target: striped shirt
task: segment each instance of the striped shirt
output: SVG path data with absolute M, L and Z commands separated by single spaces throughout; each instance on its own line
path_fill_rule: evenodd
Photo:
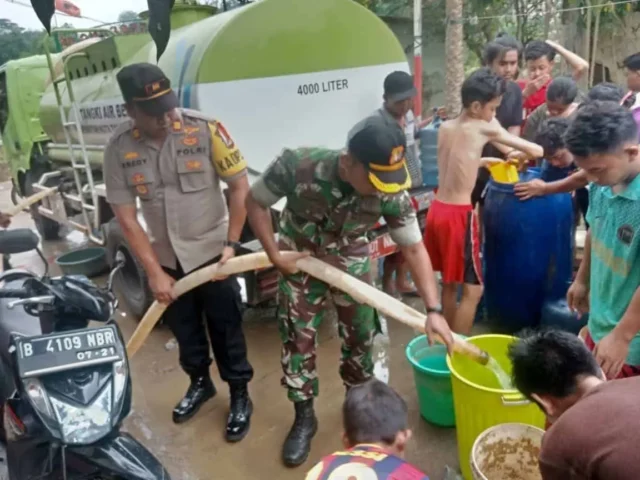
M 388 452 L 376 445 L 361 444 L 345 451 L 340 451 L 326 457 L 307 473 L 305 480 L 343 480 L 347 479 L 364 480 L 428 480 L 428 476 L 421 472 L 413 466 L 402 459 Z

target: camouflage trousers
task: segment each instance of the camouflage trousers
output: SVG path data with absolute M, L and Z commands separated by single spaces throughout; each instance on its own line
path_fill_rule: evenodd
M 366 305 L 357 303 L 352 297 L 302 272 L 279 279 L 278 306 L 278 321 L 282 344 L 282 352 L 281 361 L 284 375 L 282 381 L 283 386 L 287 388 L 289 399 L 295 402 L 310 399 L 319 394 L 319 382 L 316 367 L 317 330 L 321 324 L 326 308 L 327 296 L 331 295 L 338 314 L 338 331 L 342 341 L 340 366 L 339 371 L 344 384 L 348 386 L 360 384 L 373 376 L 373 364 L 372 351 L 374 336 L 380 332 L 380 324 L 376 310 Z M 318 258 L 362 280 L 371 283 L 370 258 L 361 256 L 344 256 L 337 254 L 328 254 Z

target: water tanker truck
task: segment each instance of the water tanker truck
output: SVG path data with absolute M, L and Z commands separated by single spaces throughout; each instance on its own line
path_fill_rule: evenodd
M 338 149 L 344 147 L 348 130 L 381 105 L 383 78 L 393 70 L 410 71 L 403 49 L 390 29 L 375 15 L 352 0 L 261 0 L 220 14 L 211 6 L 189 3 L 177 1 L 171 13 L 171 39 L 158 64 L 168 75 L 183 107 L 195 109 L 223 121 L 248 161 L 252 183 L 284 147 L 321 146 Z M 52 240 L 71 227 L 85 233 L 93 243 L 105 246 L 110 264 L 118 251 L 124 252 L 128 262 L 118 281 L 133 314 L 142 315 L 153 299 L 143 269 L 135 259 L 106 200 L 102 172 L 103 149 L 114 129 L 127 118 L 115 75 L 125 65 L 137 62 L 156 62 L 156 48 L 145 28 L 132 27 L 53 31 L 56 48 L 51 48 L 52 39 L 44 41 L 46 54 L 13 61 L 0 67 L 0 131 L 15 190 L 23 197 L 48 187 L 61 186 L 60 191 L 32 208 L 31 213 L 41 237 Z M 276 271 L 269 269 L 244 275 L 246 301 L 252 306 L 272 298 L 276 290 Z M 371 233 L 371 256 L 377 258 L 396 251 L 382 220 L 377 230 Z M 421 212 L 427 208 L 433 193 L 420 188 L 412 192 L 415 207 Z M 247 225 L 242 240 L 247 253 L 261 248 Z M 280 202 L 273 208 L 274 223 L 285 202 Z

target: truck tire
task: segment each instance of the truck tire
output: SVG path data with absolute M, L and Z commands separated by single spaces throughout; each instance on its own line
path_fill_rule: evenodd
M 30 207 L 31 215 L 37 230 L 41 237 L 45 240 L 55 240 L 60 238 L 61 225 L 57 222 L 41 215 L 38 211 L 38 204 L 37 204 Z M 39 179 L 42 174 L 31 170 L 26 173 L 24 186 L 25 198 L 35 193 L 31 185 Z
M 124 267 L 115 277 L 114 282 L 116 290 L 121 293 L 130 313 L 140 319 L 145 313 L 154 300 L 152 292 L 148 284 L 147 275 L 139 261 L 138 261 L 125 238 L 117 219 L 114 218 L 108 222 L 106 229 L 106 255 L 109 266 L 112 267 L 118 250 L 123 253 L 126 259 L 126 263 Z

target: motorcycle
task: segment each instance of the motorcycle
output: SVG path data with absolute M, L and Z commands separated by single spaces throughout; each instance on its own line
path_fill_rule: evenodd
M 9 480 L 45 479 L 50 480 L 170 480 L 169 474 L 158 460 L 142 445 L 129 434 L 120 432 L 120 426 L 131 410 L 132 388 L 124 340 L 114 317 L 118 302 L 112 290 L 114 276 L 124 266 L 125 258 L 120 253 L 109 276 L 106 288 L 100 288 L 85 276 L 71 275 L 50 277 L 46 266 L 44 275 L 39 276 L 27 270 L 15 269 L 0 274 L 0 405 L 3 420 L 0 433 L 5 443 Z M 0 239 L 0 253 L 4 255 L 36 250 L 44 258 L 38 247 L 39 239 L 30 229 L 17 229 Z M 99 322 L 101 326 L 89 327 L 89 320 Z

